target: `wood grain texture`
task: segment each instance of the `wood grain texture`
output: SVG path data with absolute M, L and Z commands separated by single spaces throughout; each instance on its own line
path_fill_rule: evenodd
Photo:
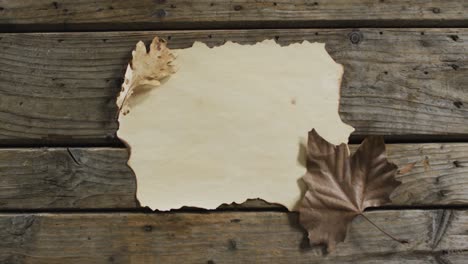
M 127 150 L 112 148 L 45 148 L 41 149 L 0 149 L 0 209 L 88 209 L 111 208 L 138 208 L 138 203 L 135 198 L 136 186 L 135 177 L 133 173 L 126 165 L 128 157 Z M 394 144 L 387 145 L 387 152 L 390 160 L 401 167 L 415 162 L 414 168 L 406 174 L 396 176 L 403 183 L 392 193 L 393 205 L 400 206 L 416 205 L 421 206 L 468 204 L 468 143 L 449 144 Z M 277 205 L 268 204 L 256 198 L 240 205 L 226 203 L 219 207 L 223 209 L 243 208 L 256 209 L 275 209 L 282 208 Z M 356 149 L 356 145 L 351 145 L 352 150 Z
M 436 0 L 428 1 L 406 0 L 379 1 L 371 0 L 266 0 L 261 1 L 241 0 L 201 0 L 197 1 L 183 0 L 141 0 L 136 3 L 123 0 L 58 0 L 54 1 L 44 0 L 2 0 L 0 12 L 0 28 L 5 31 L 84 30 L 135 29 L 163 29 L 182 28 L 186 29 L 219 28 L 302 27 L 332 27 L 340 26 L 353 27 L 384 26 L 388 27 L 413 26 L 443 26 L 462 27 L 468 24 L 468 5 L 465 1 L 449 0 Z
M 393 204 L 400 205 L 460 204 L 468 204 L 468 144 L 454 143 L 451 144 L 394 144 L 387 145 L 387 153 L 389 160 L 395 163 L 401 168 L 406 164 L 415 164 L 412 170 L 405 174 L 399 174 L 395 177 L 403 183 L 393 192 L 391 196 Z
M 467 29 L 363 29 L 359 30 L 343 29 L 299 29 L 295 30 L 236 30 L 200 31 L 57 33 L 0 34 L 0 145 L 15 146 L 21 144 L 51 145 L 108 144 L 116 141 L 115 132 L 118 126 L 115 120 L 116 112 L 114 101 L 120 87 L 122 76 L 134 45 L 139 40 L 149 41 L 156 35 L 169 39 L 170 48 L 188 48 L 195 41 L 202 41 L 211 46 L 220 45 L 229 40 L 245 44 L 252 43 L 266 39 L 274 39 L 284 45 L 305 40 L 326 43 L 326 49 L 336 61 L 344 65 L 345 71 L 341 92 L 340 114 L 344 121 L 357 129 L 354 135 L 358 137 L 370 134 L 380 134 L 395 138 L 412 136 L 417 140 L 422 136 L 467 138 L 468 132 L 468 94 L 465 89 L 468 83 Z
M 40 149 L 0 149 L 0 209 L 73 208 L 134 208 L 137 204 L 135 197 L 136 182 L 130 169 L 126 166 L 127 152 L 123 149 L 51 149 L 44 148 Z
M 234 212 L 157 214 L 0 214 L 0 262 L 5 263 L 214 263 L 416 263 L 451 263 L 442 261 L 462 259 L 468 249 L 468 215 L 468 211 L 418 210 L 392 211 L 368 212 L 366 216 L 389 232 L 401 239 L 407 239 L 409 244 L 399 244 L 386 237 L 361 217 L 356 217 L 351 225 L 345 242 L 338 245 L 336 251 L 328 255 L 324 254 L 321 247 L 309 247 L 305 238 L 305 232 L 299 227 L 297 214 L 276 212 L 258 212 L 244 213 Z

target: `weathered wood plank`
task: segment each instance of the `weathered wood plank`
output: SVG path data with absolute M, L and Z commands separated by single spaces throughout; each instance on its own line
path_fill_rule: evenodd
M 170 48 L 187 48 L 195 41 L 202 41 L 212 46 L 219 45 L 229 40 L 242 43 L 251 43 L 269 38 L 285 44 L 306 40 L 326 43 L 326 48 L 335 60 L 344 65 L 345 73 L 341 93 L 342 97 L 340 111 L 343 120 L 356 128 L 354 135 L 380 134 L 398 138 L 415 135 L 420 139 L 421 135 L 466 138 L 468 134 L 468 94 L 465 89 L 468 84 L 468 54 L 467 49 L 468 29 L 337 29 L 329 30 L 300 29 L 296 30 L 247 30 L 136 32 L 0 34 L 0 145 L 9 146 L 21 144 L 55 145 L 104 144 L 115 142 L 115 132 L 118 126 L 115 120 L 116 110 L 114 103 L 131 51 L 138 40 L 149 41 L 156 35 L 170 39 Z
M 325 256 L 320 247 L 307 247 L 305 233 L 298 224 L 297 214 L 274 212 L 220 212 L 201 214 L 190 213 L 164 214 L 6 214 L 0 215 L 0 262 L 5 263 L 184 263 L 383 263 L 448 263 L 440 261 L 450 259 L 452 253 L 457 253 L 455 260 L 468 250 L 468 211 L 418 210 L 390 211 L 368 212 L 366 216 L 389 232 L 399 238 L 408 240 L 409 244 L 398 244 L 382 234 L 361 217 L 356 217 L 350 228 L 346 241 L 338 246 L 335 252 Z
M 58 30 L 158 29 L 182 28 L 186 29 L 211 28 L 228 28 L 291 27 L 344 26 L 348 27 L 387 26 L 397 27 L 404 26 L 443 26 L 462 27 L 468 24 L 468 6 L 465 1 L 449 0 L 438 0 L 426 1 L 404 0 L 381 1 L 367 0 L 265 0 L 261 1 L 243 0 L 200 0 L 196 1 L 184 0 L 143 0 L 136 2 L 121 0 L 103 0 L 99 1 L 87 0 L 58 0 L 54 1 L 44 0 L 2 0 L 0 10 L 0 28 L 5 31 Z
M 389 159 L 401 168 L 406 164 L 416 163 L 413 168 L 408 174 L 397 175 L 397 179 L 403 183 L 392 193 L 393 204 L 398 205 L 420 205 L 443 204 L 464 204 L 468 203 L 468 161 L 468 143 L 461 144 L 454 143 L 450 144 L 387 144 L 387 152 Z M 351 148 L 356 149 L 356 145 Z
M 41 149 L 0 149 L 0 209 L 43 209 L 66 208 L 70 209 L 97 208 L 138 208 L 138 203 L 135 198 L 136 185 L 133 173 L 126 165 L 128 155 L 126 149 L 96 148 L 45 148 Z M 387 150 L 390 160 L 402 167 L 407 164 L 416 163 L 412 171 L 406 174 L 396 176 L 402 183 L 392 195 L 393 205 L 403 206 L 410 205 L 423 206 L 457 204 L 468 204 L 468 143 L 452 144 L 396 144 L 387 145 Z M 278 206 L 267 204 L 258 199 L 241 204 L 241 208 L 278 208 Z M 233 208 L 224 204 L 221 208 Z M 356 145 L 350 148 L 355 149 Z
M 0 149 L 0 208 L 4 209 L 71 208 L 133 208 L 137 206 L 135 195 L 136 184 L 135 179 L 130 169 L 126 166 L 127 154 L 126 149 L 51 149 L 44 148 L 40 149 Z

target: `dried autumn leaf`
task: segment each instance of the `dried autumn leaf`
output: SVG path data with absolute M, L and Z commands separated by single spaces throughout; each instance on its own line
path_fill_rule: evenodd
M 308 189 L 300 205 L 300 222 L 308 232 L 309 241 L 313 244 L 324 244 L 328 246 L 328 251 L 334 250 L 337 243 L 344 241 L 349 223 L 358 215 L 362 215 L 366 207 L 378 206 L 390 202 L 389 195 L 400 183 L 394 177 L 397 170 L 397 166 L 387 161 L 385 153 L 385 145 L 381 137 L 367 137 L 351 158 L 345 143 L 337 146 L 331 144 L 318 135 L 314 129 L 309 134 L 307 152 L 307 173 L 302 177 Z
M 125 79 L 122 85 L 122 89 L 117 99 L 116 103 L 119 110 L 124 115 L 129 112 L 129 100 L 132 95 L 145 90 L 159 86 L 161 80 L 175 72 L 174 66 L 172 64 L 175 57 L 167 47 L 165 40 L 155 37 L 151 43 L 149 52 L 147 52 L 146 46 L 142 41 L 138 42 L 135 49 L 132 53 L 132 60 L 127 67 L 125 75 Z

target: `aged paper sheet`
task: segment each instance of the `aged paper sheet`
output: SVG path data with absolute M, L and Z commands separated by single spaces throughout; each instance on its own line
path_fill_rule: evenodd
M 127 116 L 120 114 L 118 135 L 131 149 L 129 164 L 137 176 L 137 197 L 142 206 L 148 206 L 153 209 L 166 210 L 189 206 L 213 209 L 224 203 L 242 202 L 249 198 L 260 198 L 272 203 L 279 203 L 294 211 L 301 197 L 300 179 L 306 171 L 303 162 L 304 145 L 309 130 L 314 129 L 327 140 L 334 144 L 346 142 L 353 128 L 343 123 L 338 115 L 340 83 L 343 72 L 342 66 L 334 62 L 325 49 L 324 44 L 304 42 L 282 47 L 270 39 L 253 45 L 242 45 L 230 42 L 218 47 L 210 48 L 197 41 L 191 48 L 175 50 L 177 56 L 174 63 L 178 71 L 164 80 L 160 86 L 135 99 Z

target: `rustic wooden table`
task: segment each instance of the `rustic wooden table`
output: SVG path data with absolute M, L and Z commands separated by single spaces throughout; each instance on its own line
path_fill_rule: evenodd
M 0 192 L 0 263 L 352 263 L 468 263 L 468 4 L 466 0 L 411 1 L 407 0 L 275 0 L 198 0 L 148 0 L 136 1 L 114 0 L 0 0 Z M 396 244 L 359 217 L 353 221 L 347 238 L 334 253 L 325 255 L 320 247 L 308 247 L 305 232 L 298 224 L 298 214 L 255 200 L 242 205 L 224 206 L 215 212 L 189 209 L 168 213 L 155 213 L 140 207 L 135 197 L 135 177 L 126 165 L 127 151 L 116 138 L 116 108 L 114 103 L 131 50 L 138 40 L 150 41 L 156 35 L 168 39 L 171 48 L 189 47 L 196 39 L 214 46 L 230 40 L 242 43 L 251 43 L 269 38 L 283 44 L 305 40 L 323 42 L 331 56 L 345 67 L 340 113 L 343 120 L 357 129 L 350 141 L 355 144 L 368 134 L 386 135 L 390 160 L 401 166 L 416 161 L 415 168 L 408 174 L 397 176 L 404 183 L 393 193 L 393 205 L 371 210 L 366 214 L 395 236 L 409 240 L 409 244 Z

